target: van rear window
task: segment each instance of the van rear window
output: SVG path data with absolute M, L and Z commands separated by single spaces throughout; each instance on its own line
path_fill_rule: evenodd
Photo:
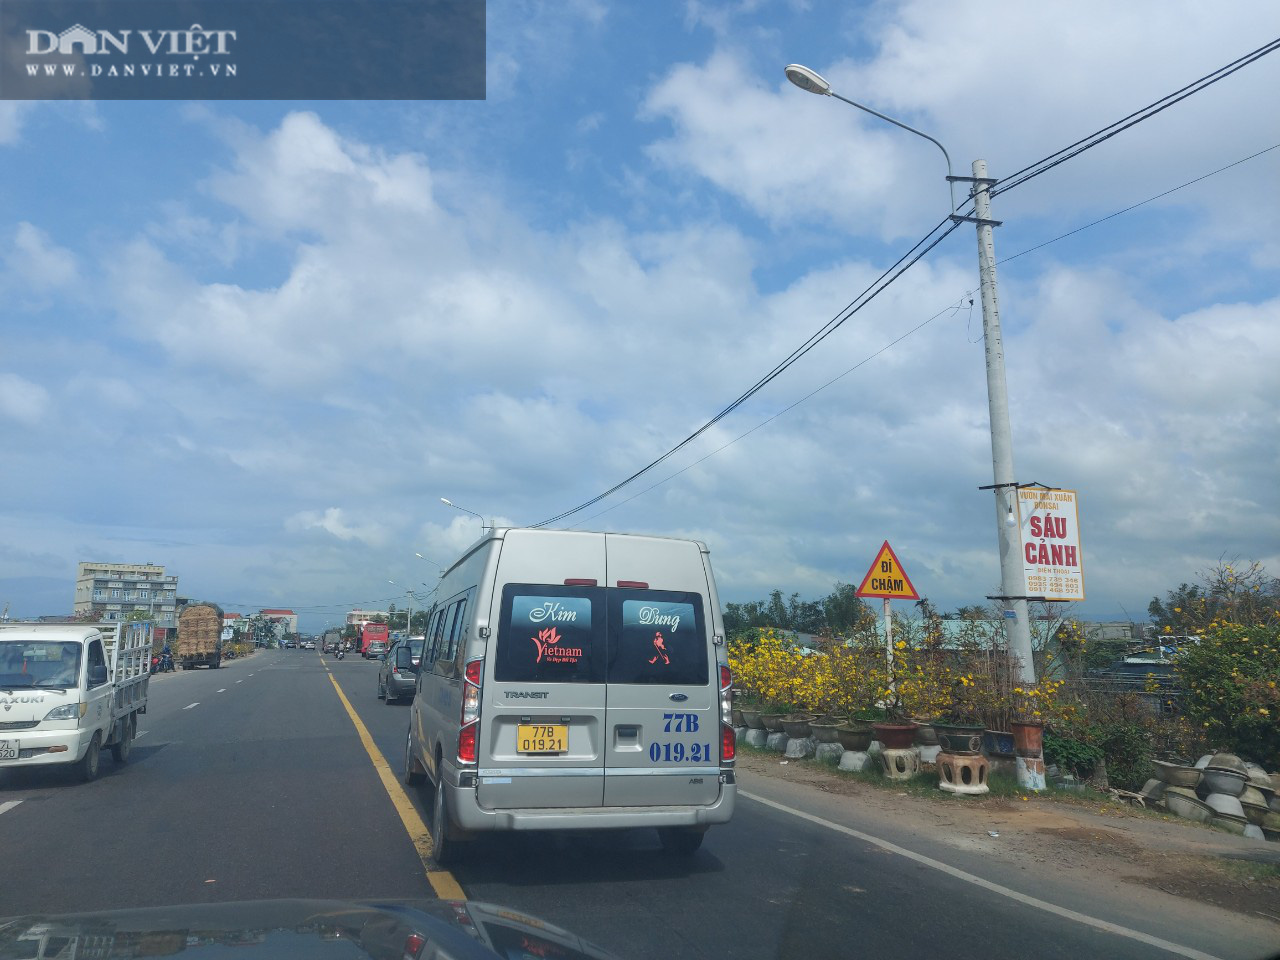
M 549 585 L 509 584 L 504 587 L 495 666 L 495 679 L 505 682 L 603 683 L 605 669 L 603 591 L 598 588 Z
M 707 637 L 704 626 L 701 598 L 698 594 L 657 591 L 627 591 L 612 592 L 609 606 L 611 643 L 608 683 L 632 684 L 706 685 L 708 681 Z

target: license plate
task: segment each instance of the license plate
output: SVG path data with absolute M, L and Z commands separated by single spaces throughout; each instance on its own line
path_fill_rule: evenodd
M 568 724 L 519 724 L 517 730 L 517 752 L 524 754 L 562 753 L 567 751 Z
M 0 760 L 11 759 L 18 759 L 20 752 L 20 745 L 19 741 L 13 740 L 0 740 Z

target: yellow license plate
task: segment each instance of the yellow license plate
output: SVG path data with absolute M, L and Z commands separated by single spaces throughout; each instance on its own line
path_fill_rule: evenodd
M 517 752 L 526 754 L 549 753 L 562 753 L 567 751 L 568 724 L 518 724 L 517 733 Z

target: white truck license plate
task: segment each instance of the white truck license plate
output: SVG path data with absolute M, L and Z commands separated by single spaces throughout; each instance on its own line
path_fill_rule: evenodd
M 20 746 L 19 741 L 13 740 L 0 740 L 0 760 L 11 759 L 18 759 L 20 751 Z

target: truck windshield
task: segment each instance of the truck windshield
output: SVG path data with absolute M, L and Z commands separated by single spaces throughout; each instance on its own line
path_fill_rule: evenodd
M 0 640 L 0 686 L 72 686 L 77 683 L 80 667 L 82 644 L 70 642 L 19 640 Z

